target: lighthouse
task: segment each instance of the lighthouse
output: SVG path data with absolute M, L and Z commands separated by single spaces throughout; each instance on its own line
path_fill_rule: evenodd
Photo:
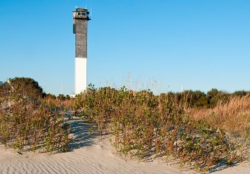
M 79 94 L 87 89 L 87 26 L 88 22 L 90 19 L 88 10 L 83 8 L 77 8 L 73 13 L 73 32 L 75 35 L 75 95 Z

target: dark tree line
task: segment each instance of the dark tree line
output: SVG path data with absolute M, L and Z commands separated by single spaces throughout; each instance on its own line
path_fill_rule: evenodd
M 250 91 L 246 91 L 242 90 L 240 91 L 236 91 L 232 93 L 228 93 L 214 88 L 212 89 L 206 93 L 203 92 L 198 90 L 194 91 L 190 90 L 186 90 L 182 92 L 170 92 L 166 94 L 160 94 L 163 95 L 167 95 L 167 97 L 176 103 L 189 107 L 204 108 L 212 108 L 216 106 L 218 102 L 222 102 L 223 103 L 229 101 L 231 97 L 237 96 L 241 97 L 250 94 Z M 50 98 L 54 99 L 58 98 L 60 100 L 69 100 L 71 96 L 67 95 L 60 94 L 57 96 L 49 93 L 45 93 L 41 87 L 39 86 L 38 82 L 30 78 L 19 77 L 15 77 L 17 78 L 10 79 L 6 82 L 0 84 L 0 95 L 5 95 L 4 92 L 12 92 L 17 93 L 22 95 L 26 95 L 35 98 Z M 140 91 L 143 92 L 147 92 L 151 93 L 153 92 L 147 91 Z M 91 90 L 91 86 L 89 86 L 90 88 Z
M 187 90 L 180 93 L 179 92 L 175 93 L 171 92 L 167 93 L 167 96 L 172 100 L 177 103 L 181 105 L 184 105 L 189 107 L 204 108 L 211 108 L 215 107 L 218 103 L 219 102 L 224 103 L 229 101 L 231 97 L 236 97 L 234 96 L 242 97 L 247 95 L 250 94 L 250 91 L 243 91 L 245 90 L 240 91 L 236 91 L 232 93 L 228 93 L 223 91 L 218 91 L 220 90 L 214 88 L 212 89 L 206 93 L 203 92 L 198 90 L 197 91 Z

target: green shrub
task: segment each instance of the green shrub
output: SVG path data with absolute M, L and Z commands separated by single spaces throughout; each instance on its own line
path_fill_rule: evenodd
M 42 103 L 40 100 L 32 98 L 28 96 L 19 95 L 15 95 L 11 94 L 10 96 L 6 96 L 4 102 L 10 104 L 11 106 L 3 108 L 0 108 L 0 142 L 4 144 L 7 147 L 12 147 L 19 150 L 32 150 L 34 151 L 38 149 L 43 152 L 60 151 L 67 151 L 69 144 L 69 136 L 70 129 L 64 126 L 65 125 L 64 118 L 58 111 L 52 111 L 50 107 Z
M 91 121 L 95 121 L 101 134 L 108 132 L 114 134 L 114 139 L 113 144 L 118 151 L 126 155 L 135 156 L 143 159 L 154 154 L 158 156 L 167 156 L 171 155 L 181 159 L 181 164 L 190 163 L 202 169 L 215 165 L 218 161 L 228 159 L 234 149 L 234 145 L 228 141 L 228 138 L 223 130 L 214 127 L 203 121 L 195 121 L 185 114 L 183 107 L 185 102 L 192 99 L 186 95 L 186 98 L 182 97 L 176 99 L 176 95 L 162 94 L 156 97 L 151 91 L 142 91 L 138 92 L 130 91 L 123 87 L 119 90 L 113 88 L 107 87 L 96 89 L 92 87 L 85 93 L 77 96 L 75 103 L 75 108 L 83 110 L 85 118 Z M 196 105 L 203 100 L 205 94 L 197 92 L 193 95 L 196 96 Z

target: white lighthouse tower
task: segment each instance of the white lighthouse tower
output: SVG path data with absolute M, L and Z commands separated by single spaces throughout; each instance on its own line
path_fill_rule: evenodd
M 90 20 L 88 10 L 83 8 L 77 8 L 73 13 L 73 32 L 75 35 L 75 95 L 79 94 L 87 89 L 87 28 L 88 20 Z

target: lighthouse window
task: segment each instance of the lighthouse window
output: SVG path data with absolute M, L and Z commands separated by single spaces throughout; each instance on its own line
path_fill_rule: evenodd
M 85 13 L 83 13 L 81 14 L 85 16 Z
M 81 15 L 81 13 L 78 13 L 78 15 Z

